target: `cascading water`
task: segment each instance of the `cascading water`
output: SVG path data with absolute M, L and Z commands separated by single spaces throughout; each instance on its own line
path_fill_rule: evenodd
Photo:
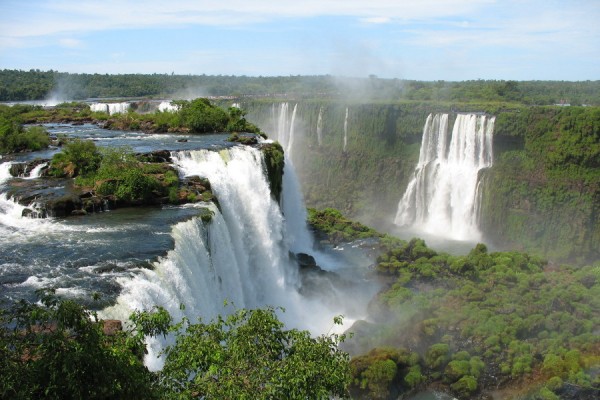
M 347 140 L 348 124 L 348 120 L 349 110 L 350 109 L 346 108 L 344 122 L 344 132 L 343 151 L 346 152 L 347 144 Z
M 12 164 L 12 162 L 5 162 L 0 164 L 0 185 L 1 185 L 8 180 L 12 178 L 10 171 Z
M 23 179 L 29 179 L 27 180 L 35 179 L 39 178 L 41 176 L 42 170 L 48 166 L 48 163 L 40 163 L 32 169 L 26 177 L 23 177 Z
M 274 133 L 274 139 L 278 141 L 282 146 L 287 157 L 291 160 L 294 148 L 294 132 L 298 104 L 295 104 L 290 115 L 289 110 L 289 106 L 287 102 L 285 103 L 281 103 L 277 117 L 276 131 Z
M 274 136 L 279 142 L 284 150 L 284 155 L 285 159 L 283 180 L 282 205 L 282 209 L 285 216 L 286 227 L 290 240 L 291 249 L 295 252 L 312 253 L 313 238 L 308 231 L 306 224 L 307 216 L 301 192 L 299 182 L 293 164 L 295 124 L 297 109 L 297 103 L 294 107 L 290 117 L 288 110 L 288 103 L 281 103 L 277 117 L 277 129 Z
M 289 259 L 290 239 L 286 233 L 286 222 L 277 203 L 271 197 L 269 185 L 264 173 L 262 154 L 259 150 L 249 147 L 236 147 L 218 152 L 201 150 L 172 153 L 172 157 L 181 174 L 187 176 L 198 175 L 209 179 L 213 191 L 219 200 L 220 208 L 209 205 L 212 216 L 210 223 L 203 223 L 199 217 L 178 224 L 171 230 L 176 247 L 155 264 L 155 270 L 143 270 L 131 279 L 121 279 L 122 291 L 115 306 L 104 311 L 103 315 L 125 319 L 133 309 L 148 309 L 155 305 L 164 306 L 176 319 L 186 316 L 193 321 L 200 317 L 208 319 L 226 311 L 223 306 L 225 299 L 234 302 L 235 306 L 250 308 L 271 305 L 283 306 L 287 312 L 281 317 L 289 324 L 322 332 L 330 325 L 332 314 L 322 305 L 303 300 L 297 291 L 299 284 L 297 266 Z M 150 368 L 160 368 L 161 362 L 155 356 L 161 347 L 161 343 L 150 341 L 151 351 L 147 361 Z M 180 310 L 179 304 L 185 304 L 185 310 Z
M 450 138 L 448 138 L 448 114 L 429 114 L 424 127 L 419 160 L 412 179 L 399 203 L 394 223 L 401 226 L 412 226 L 432 234 L 458 240 L 480 241 L 481 234 L 477 225 L 479 202 L 478 185 L 478 176 L 479 170 L 492 166 L 492 139 L 495 117 L 475 114 L 458 114 Z
M 91 111 L 96 112 L 105 112 L 111 115 L 118 113 L 126 113 L 130 107 L 130 103 L 126 102 L 119 103 L 94 103 L 90 104 Z
M 319 113 L 318 116 L 316 129 L 318 144 L 320 146 L 322 145 L 322 141 L 323 121 L 323 108 L 322 105 L 319 109 Z
M 159 104 L 158 109 L 159 111 L 164 112 L 175 112 L 179 110 L 179 106 L 178 106 L 174 104 L 170 101 L 163 101 Z

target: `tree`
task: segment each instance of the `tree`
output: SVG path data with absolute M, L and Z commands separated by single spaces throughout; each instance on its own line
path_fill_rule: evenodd
M 277 317 L 273 308 L 253 310 L 240 310 L 224 318 L 220 317 L 209 323 L 189 324 L 184 331 L 177 333 L 176 344 L 166 349 L 166 364 L 160 374 L 160 383 L 165 388 L 169 398 L 184 398 L 197 397 L 209 399 L 235 398 L 242 399 L 327 399 L 332 396 L 347 397 L 346 387 L 350 379 L 348 354 L 338 349 L 338 345 L 345 337 L 336 335 L 311 338 L 309 332 L 292 329 L 287 331 Z
M 158 398 L 152 384 L 156 379 L 143 364 L 141 356 L 144 351 L 143 336 L 122 331 L 106 334 L 103 329 L 103 324 L 95 314 L 70 300 L 59 300 L 51 294 L 41 296 L 43 305 L 20 302 L 8 310 L 0 309 L 0 399 L 121 399 L 149 399 Z

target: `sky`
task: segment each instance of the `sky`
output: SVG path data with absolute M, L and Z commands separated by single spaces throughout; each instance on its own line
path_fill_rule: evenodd
M 267 76 L 328 75 L 359 77 L 374 75 L 383 78 L 459 81 L 477 79 L 526 80 L 600 80 L 600 0 L 256 0 L 75 0 L 0 0 L 0 69 L 35 69 L 77 73 L 147 73 Z

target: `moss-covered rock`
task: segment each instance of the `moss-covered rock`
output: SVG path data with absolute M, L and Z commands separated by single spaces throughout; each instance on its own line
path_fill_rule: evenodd
M 273 143 L 267 143 L 260 146 L 261 151 L 263 152 L 266 171 L 270 187 L 272 197 L 279 202 L 281 198 L 285 160 L 284 159 L 284 152 L 282 147 L 279 143 L 275 142 Z

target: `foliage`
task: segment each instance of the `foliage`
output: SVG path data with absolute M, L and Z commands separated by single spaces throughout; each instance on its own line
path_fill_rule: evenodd
M 19 302 L 7 310 L 0 309 L 0 398 L 15 399 L 116 399 L 120 398 L 141 399 L 159 398 L 153 388 L 154 376 L 145 368 L 139 355 L 144 351 L 142 339 L 122 330 L 109 335 L 103 331 L 103 321 L 98 320 L 97 315 L 70 300 L 59 300 L 51 295 L 43 295 L 42 305 Z
M 272 197 L 280 202 L 283 185 L 283 177 L 285 162 L 283 149 L 278 142 L 262 145 L 261 149 L 263 154 L 266 171 L 270 187 Z
M 162 74 L 121 74 L 117 75 L 95 74 L 76 74 L 35 70 L 26 71 L 5 69 L 0 71 L 0 101 L 9 101 L 43 99 L 51 93 L 60 93 L 62 97 L 72 99 L 159 96 L 168 96 L 191 87 L 201 87 L 209 96 L 250 95 L 261 96 L 286 95 L 290 97 L 348 97 L 348 93 L 359 93 L 371 100 L 400 99 L 418 101 L 459 101 L 463 102 L 484 101 L 520 102 L 526 104 L 554 104 L 567 101 L 571 104 L 600 104 L 598 95 L 600 83 L 596 81 L 568 82 L 562 81 L 525 81 L 477 80 L 458 82 L 434 81 L 430 82 L 394 79 L 384 79 L 373 76 L 366 78 L 344 78 L 328 76 L 290 76 L 270 77 L 186 75 Z
M 104 329 L 105 321 L 99 320 L 96 314 L 69 300 L 60 300 L 51 293 L 42 295 L 42 304 L 18 303 L 8 309 L 0 309 L 0 353 L 3 361 L 0 365 L 0 398 L 31 399 L 37 398 L 58 399 L 72 398 L 101 399 L 205 398 L 210 399 L 233 398 L 252 398 L 327 399 L 333 396 L 346 397 L 346 386 L 349 377 L 348 355 L 337 348 L 344 336 L 335 335 L 312 338 L 307 331 L 285 330 L 274 309 L 240 310 L 227 317 L 219 317 L 212 322 L 191 324 L 185 321 L 174 325 L 169 314 L 162 308 L 131 314 L 129 328 L 110 331 Z M 141 361 L 145 352 L 144 337 L 165 335 L 176 331 L 176 344 L 165 349 L 166 361 L 164 369 L 155 373 L 148 371 Z
M 0 154 L 14 153 L 25 151 L 35 151 L 47 148 L 50 142 L 48 134 L 44 128 L 39 126 L 32 126 L 27 128 L 23 128 L 19 116 L 22 111 L 29 110 L 29 107 L 18 107 L 16 108 L 0 105 Z
M 102 155 L 92 140 L 73 140 L 64 146 L 61 152 L 54 155 L 50 167 L 52 175 L 67 175 L 73 177 L 80 175 L 84 176 L 95 173 L 99 167 L 102 159 Z
M 182 398 L 199 397 L 212 399 L 231 398 L 246 398 L 327 399 L 333 396 L 345 397 L 348 378 L 348 355 L 337 348 L 339 342 L 344 340 L 344 336 L 333 335 L 311 338 L 308 331 L 286 330 L 276 316 L 273 308 L 258 310 L 240 310 L 224 318 L 220 317 L 208 323 L 189 324 L 184 331 L 178 333 L 175 345 L 166 350 L 167 355 L 165 365 L 160 375 L 160 382 L 168 391 L 168 398 Z
M 323 210 L 317 210 L 313 208 L 308 208 L 308 223 L 316 230 L 326 235 L 329 241 L 335 244 L 352 241 L 361 238 L 377 237 L 382 236 L 370 228 L 357 222 L 352 221 L 344 217 L 339 211 L 332 208 L 327 208 Z
M 489 253 L 484 245 L 479 244 L 466 256 L 454 256 L 430 250 L 420 238 L 392 246 L 377 259 L 376 271 L 393 280 L 377 297 L 386 315 L 367 337 L 354 337 L 354 344 L 362 347 L 392 345 L 398 349 L 409 346 L 420 349 L 418 359 L 424 382 L 442 382 L 458 396 L 468 398 L 476 391 L 499 383 L 507 385 L 529 378 L 546 379 L 547 385 L 556 391 L 568 383 L 589 389 L 595 385 L 589 369 L 600 362 L 600 341 L 593 331 L 599 325 L 600 295 L 600 265 L 577 268 L 548 266 L 544 260 L 526 254 L 514 252 Z M 399 369 L 393 381 L 400 388 L 412 378 L 406 370 Z M 353 368 L 354 379 L 363 375 Z M 363 387 L 369 387 L 369 382 L 362 382 Z

